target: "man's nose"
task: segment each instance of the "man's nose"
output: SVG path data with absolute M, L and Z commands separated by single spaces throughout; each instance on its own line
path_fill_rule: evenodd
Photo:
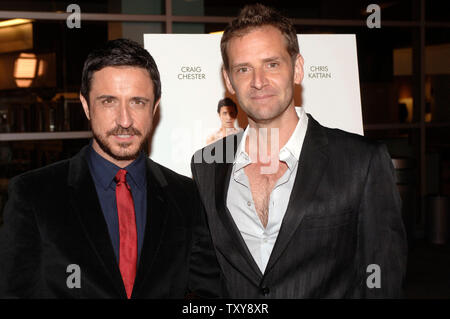
M 124 102 L 120 104 L 119 109 L 118 115 L 116 120 L 117 124 L 124 128 L 128 128 L 129 127 L 133 124 L 133 120 L 131 115 L 129 106 L 125 103 Z
M 255 68 L 253 73 L 252 82 L 252 87 L 254 87 L 256 89 L 261 89 L 266 85 L 267 81 L 265 73 L 263 69 L 261 68 Z

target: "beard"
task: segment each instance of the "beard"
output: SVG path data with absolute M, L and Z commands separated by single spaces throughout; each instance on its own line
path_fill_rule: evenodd
M 134 135 L 139 137 L 143 136 L 141 132 L 133 127 L 125 128 L 117 126 L 115 128 L 107 132 L 103 135 L 100 134 L 93 129 L 92 128 L 93 137 L 99 146 L 103 151 L 114 159 L 120 161 L 132 160 L 136 159 L 144 148 L 146 142 L 150 135 L 150 130 L 146 133 L 144 137 L 140 140 L 138 148 L 134 151 L 126 150 L 133 143 L 129 142 L 124 142 L 118 144 L 120 148 L 123 152 L 118 153 L 113 151 L 111 144 L 108 140 L 108 137 L 114 135 Z

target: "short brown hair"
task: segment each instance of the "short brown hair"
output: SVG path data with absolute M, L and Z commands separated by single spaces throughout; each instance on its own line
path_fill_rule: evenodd
M 91 84 L 94 73 L 108 66 L 127 66 L 143 68 L 147 70 L 153 83 L 154 97 L 154 106 L 161 96 L 161 86 L 160 75 L 156 64 L 153 58 L 146 49 L 145 49 L 137 42 L 127 39 L 114 39 L 116 40 L 111 40 L 101 45 L 90 53 L 85 61 L 82 73 L 80 93 L 86 100 L 89 106 L 89 96 L 91 88 Z
M 226 97 L 226 98 L 219 100 L 217 108 L 217 113 L 221 114 L 220 113 L 220 109 L 225 106 L 231 107 L 235 110 L 236 116 L 238 113 L 238 111 L 236 103 L 230 98 Z
M 225 69 L 229 70 L 229 64 L 227 50 L 228 43 L 232 38 L 244 36 L 253 29 L 256 28 L 268 25 L 275 27 L 280 31 L 287 41 L 287 51 L 293 59 L 299 52 L 299 48 L 296 31 L 291 21 L 272 8 L 260 4 L 246 5 L 240 12 L 237 18 L 233 19 L 230 24 L 226 27 L 221 40 L 221 53 Z

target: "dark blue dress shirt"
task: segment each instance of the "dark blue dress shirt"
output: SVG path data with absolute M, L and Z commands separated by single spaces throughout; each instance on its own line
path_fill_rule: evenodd
M 116 185 L 114 178 L 120 168 L 102 157 L 93 149 L 91 144 L 87 158 L 88 165 L 95 185 L 102 210 L 108 229 L 117 262 L 119 261 L 119 249 L 120 245 L 119 238 L 119 231 L 118 216 L 115 191 Z M 147 211 L 147 189 L 146 166 L 145 154 L 141 152 L 137 159 L 123 169 L 127 170 L 126 180 L 130 187 L 134 203 L 136 220 L 138 248 L 138 261 L 139 259 L 144 237 Z

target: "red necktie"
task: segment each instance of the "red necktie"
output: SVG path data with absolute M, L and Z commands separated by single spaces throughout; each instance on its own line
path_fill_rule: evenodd
M 122 277 L 127 295 L 130 299 L 136 274 L 137 254 L 137 234 L 135 216 L 134 204 L 130 188 L 126 181 L 126 177 L 127 171 L 121 168 L 115 176 L 116 184 L 116 196 L 119 226 L 120 249 L 119 252 L 119 266 Z

